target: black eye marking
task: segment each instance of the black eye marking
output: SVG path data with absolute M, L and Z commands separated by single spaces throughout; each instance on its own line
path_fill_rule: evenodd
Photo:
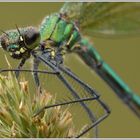
M 25 43 L 28 45 L 30 45 L 34 43 L 40 36 L 39 32 L 35 29 L 36 28 L 31 27 L 24 33 L 23 37 L 24 36 Z

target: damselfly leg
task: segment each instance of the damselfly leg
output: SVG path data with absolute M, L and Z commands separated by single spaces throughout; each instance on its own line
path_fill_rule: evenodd
M 45 109 L 47 109 L 58 106 L 70 106 L 70 111 L 73 115 L 75 119 L 75 123 L 79 121 L 79 125 L 77 129 L 81 128 L 85 126 L 81 131 L 77 133 L 73 136 L 71 137 L 79 137 L 83 136 L 89 132 L 94 126 L 94 130 L 92 131 L 92 135 L 93 137 L 93 133 L 96 138 L 98 134 L 97 130 L 97 126 L 102 120 L 108 116 L 109 112 L 110 112 L 108 107 L 99 99 L 99 96 L 97 92 L 87 84 L 85 83 L 81 80 L 69 69 L 64 66 L 60 53 L 56 54 L 55 58 L 50 57 L 51 51 L 41 51 L 35 51 L 32 54 L 34 58 L 34 65 L 32 70 L 26 69 L 1 69 L 0 73 L 1 72 L 6 72 L 10 71 L 19 72 L 31 72 L 35 74 L 34 77 L 35 78 L 36 84 L 40 85 L 39 81 L 36 80 L 40 80 L 39 76 L 39 72 L 41 75 L 41 72 L 44 78 L 46 74 L 47 75 L 52 75 L 52 77 L 56 77 L 56 78 L 53 83 L 53 89 L 58 88 L 59 88 L 59 83 L 61 87 L 62 85 L 62 89 L 65 89 L 65 91 L 61 90 L 61 95 L 59 99 L 57 99 L 55 103 L 48 104 L 42 108 L 39 109 L 34 116 L 36 116 L 40 114 Z M 39 70 L 38 67 L 39 63 L 43 64 L 46 68 L 42 70 Z M 47 85 L 48 85 L 50 81 L 46 78 L 42 81 Z M 79 120 L 79 116 L 80 118 L 82 115 L 83 119 Z M 50 70 L 46 70 L 47 67 Z M 55 87 L 55 81 L 57 85 Z M 85 119 L 83 118 L 87 118 L 87 122 Z M 35 77 L 36 74 L 37 77 Z M 46 80 L 47 82 L 44 81 Z
M 48 60 L 49 58 L 49 56 L 47 52 L 44 53 L 41 54 L 43 55 L 39 55 L 34 53 L 33 56 L 37 58 L 42 62 L 44 63 L 54 71 L 58 71 L 59 73 L 60 74 L 56 75 L 57 77 L 69 91 L 72 96 L 72 97 L 69 102 L 69 99 L 67 99 L 67 102 L 63 102 L 63 104 L 61 100 L 60 101 L 61 103 L 56 104 L 56 106 L 61 105 L 72 104 L 76 102 L 79 102 L 81 106 L 82 106 L 86 113 L 89 118 L 90 118 L 91 122 L 90 122 L 91 124 L 79 134 L 75 137 L 79 137 L 81 136 L 87 132 L 87 130 L 89 130 L 95 126 L 109 114 L 109 110 L 101 100 L 99 100 L 99 96 L 96 91 L 82 81 L 73 73 L 69 70 L 70 69 L 65 68 L 63 64 L 57 64 L 57 62 L 53 60 Z M 94 113 L 84 101 L 86 100 L 95 100 L 98 102 L 105 112 L 105 115 L 101 116 L 99 120 L 99 118 L 96 118 L 96 114 L 95 116 Z M 75 83 L 79 85 L 82 90 L 81 91 L 76 89 L 77 88 L 73 87 L 72 83 L 70 83 L 70 79 L 71 80 Z M 96 137 L 97 135 L 97 129 L 95 129 Z M 36 115 L 43 110 L 42 108 Z M 47 108 L 51 107 L 49 106 L 50 107 L 45 106 L 44 109 Z M 100 120 L 99 122 L 97 121 Z M 55 106 L 54 104 L 53 106 Z
M 15 72 L 17 80 L 18 79 L 20 72 L 20 69 L 22 69 L 22 68 L 26 61 L 26 59 L 22 59 L 19 64 L 17 68 L 17 70 L 19 70 L 19 71 L 16 71 Z

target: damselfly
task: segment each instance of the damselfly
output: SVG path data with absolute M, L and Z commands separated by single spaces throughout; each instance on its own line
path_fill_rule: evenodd
M 140 7 L 139 3 L 66 3 L 62 8 L 59 13 L 53 14 L 49 16 L 45 17 L 42 23 L 39 28 L 39 30 L 33 27 L 19 28 L 15 30 L 6 31 L 1 37 L 1 44 L 4 50 L 8 51 L 13 58 L 18 59 L 22 59 L 19 65 L 17 70 L 15 70 L 18 78 L 19 72 L 27 59 L 32 55 L 35 58 L 34 69 L 30 71 L 34 73 L 35 80 L 38 87 L 40 86 L 38 75 L 39 72 L 48 73 L 47 71 L 38 71 L 38 65 L 40 61 L 45 63 L 49 67 L 53 70 L 52 74 L 53 73 L 57 75 L 59 79 L 63 82 L 73 95 L 75 99 L 70 102 L 80 102 L 80 103 L 86 111 L 90 118 L 92 122 L 99 122 L 95 120 L 94 115 L 91 115 L 92 112 L 86 106 L 84 102 L 90 96 L 95 96 L 96 96 L 96 92 L 86 84 L 81 81 L 68 69 L 63 65 L 63 52 L 68 53 L 74 52 L 79 54 L 81 58 L 103 78 L 113 89 L 130 108 L 139 116 L 139 112 L 140 98 L 135 94 L 131 90 L 114 72 L 101 58 L 93 46 L 87 40 L 83 38 L 81 32 L 86 34 L 104 36 L 124 35 L 138 33 L 140 27 L 138 18 L 137 18 L 140 13 L 139 7 Z M 72 87 L 67 82 L 61 73 L 64 73 L 68 76 L 74 80 L 87 92 L 86 99 L 78 96 L 77 92 L 73 91 Z M 108 108 L 101 102 L 97 95 L 96 99 L 107 112 L 101 119 L 107 116 L 109 112 Z M 95 125 L 94 123 L 77 136 L 83 135 L 87 130 Z M 3 71 L 9 71 L 7 70 L 0 70 Z M 66 102 L 68 105 L 69 101 Z M 90 101 L 92 98 L 90 97 Z M 132 14 L 135 13 L 135 15 Z M 92 95 L 89 94 L 92 93 Z

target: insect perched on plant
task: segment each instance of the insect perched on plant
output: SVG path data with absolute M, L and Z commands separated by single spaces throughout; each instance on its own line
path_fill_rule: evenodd
M 132 110 L 136 115 L 140 116 L 140 110 L 139 112 L 140 102 L 140 97 L 132 92 L 132 91 L 106 63 L 102 59 L 92 44 L 85 39 L 81 33 L 88 35 L 109 36 L 115 36 L 131 34 L 137 33 L 140 29 L 140 23 L 138 18 L 140 14 L 140 3 L 65 3 L 59 13 L 56 13 L 49 16 L 45 17 L 39 28 L 31 27 L 20 28 L 16 27 L 16 30 L 11 30 L 7 31 L 2 34 L 0 39 L 2 48 L 10 53 L 11 57 L 15 59 L 22 59 L 17 69 L 1 69 L 1 72 L 10 71 L 16 71 L 17 79 L 19 75 L 19 72 L 24 71 L 29 72 L 33 72 L 35 81 L 37 86 L 40 87 L 40 83 L 38 73 L 51 74 L 56 75 L 58 78 L 65 86 L 68 89 L 72 96 L 71 98 L 53 105 L 47 106 L 39 110 L 35 116 L 42 112 L 46 108 L 54 107 L 54 106 L 70 104 L 79 103 L 85 111 L 87 115 L 91 121 L 89 125 L 79 134 L 74 137 L 79 137 L 83 135 L 100 122 L 107 117 L 110 112 L 108 107 L 103 103 L 94 89 L 93 89 L 87 84 L 82 81 L 69 69 L 64 66 L 63 61 L 63 57 L 64 53 L 76 53 L 93 69 L 101 76 L 115 92 Z M 101 116 L 97 117 L 87 104 L 88 101 L 92 102 L 97 101 L 104 112 Z M 33 70 L 25 70 L 21 69 L 24 64 L 31 55 L 34 59 Z M 38 70 L 39 63 L 45 63 L 48 68 L 49 66 L 50 71 L 43 70 Z M 79 85 L 82 90 L 75 89 L 67 78 L 69 78 Z

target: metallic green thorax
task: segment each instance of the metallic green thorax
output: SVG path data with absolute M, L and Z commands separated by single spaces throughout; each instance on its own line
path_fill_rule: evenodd
M 78 30 L 74 24 L 75 23 L 69 22 L 68 23 L 65 19 L 61 18 L 59 14 L 52 14 L 52 15 L 45 17 L 40 27 L 41 41 L 45 41 L 46 42 L 51 40 L 52 41 L 56 44 L 57 48 L 59 45 L 64 45 L 64 43 L 66 47 L 70 49 L 72 49 L 73 45 L 78 41 L 79 41 L 80 37 L 80 35 L 78 31 Z

